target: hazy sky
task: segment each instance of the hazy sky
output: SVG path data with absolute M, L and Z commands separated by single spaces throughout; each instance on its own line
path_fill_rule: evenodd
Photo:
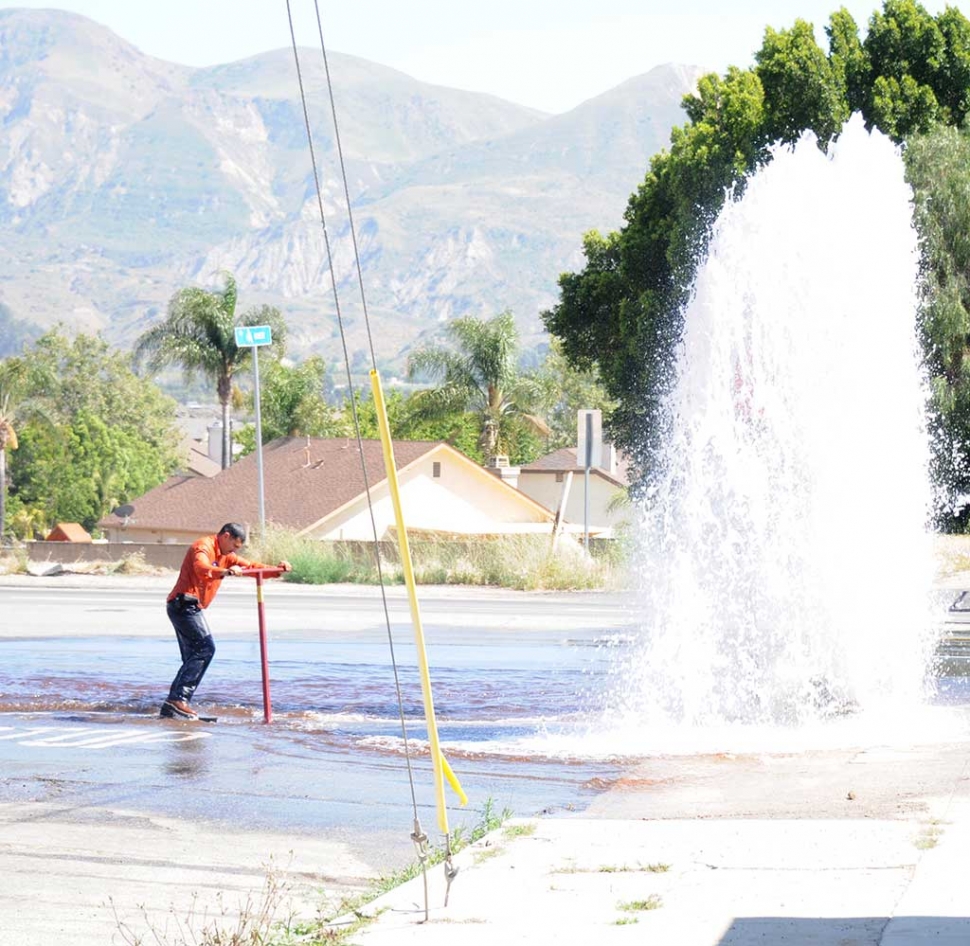
M 319 0 L 327 49 L 357 55 L 398 69 L 424 81 L 489 93 L 549 112 L 561 112 L 661 63 L 670 62 L 700 65 L 721 71 L 729 64 L 748 66 L 766 27 L 788 28 L 798 16 L 813 23 L 821 43 L 829 14 L 844 4 L 864 31 L 871 13 L 882 4 L 852 0 L 733 0 L 665 0 L 491 0 L 486 4 L 463 0 Z M 8 3 L 0 1 L 0 7 L 61 7 L 95 19 L 152 56 L 193 66 L 224 63 L 290 44 L 285 0 L 74 0 Z M 298 40 L 304 46 L 318 42 L 312 0 L 291 0 Z M 934 14 L 944 9 L 944 1 L 924 0 L 923 5 Z

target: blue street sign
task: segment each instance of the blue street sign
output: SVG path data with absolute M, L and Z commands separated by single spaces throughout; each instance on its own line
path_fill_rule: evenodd
M 265 325 L 260 326 L 236 326 L 234 332 L 236 345 L 240 347 L 255 347 L 264 346 L 272 344 L 272 337 L 271 326 Z

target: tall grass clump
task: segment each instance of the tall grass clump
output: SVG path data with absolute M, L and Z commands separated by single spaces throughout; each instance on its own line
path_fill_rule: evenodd
M 125 555 L 116 563 L 110 564 L 107 569 L 108 574 L 125 575 L 151 575 L 159 573 L 160 569 L 148 565 L 143 551 L 139 550 Z
M 365 556 L 354 554 L 344 546 L 334 543 L 310 539 L 280 528 L 270 527 L 262 540 L 252 546 L 250 553 L 253 558 L 269 563 L 287 560 L 292 566 L 292 571 L 285 576 L 287 581 L 309 584 L 349 583 L 372 583 L 377 581 L 377 570 L 372 556 L 369 562 Z
M 234 906 L 228 904 L 222 891 L 216 892 L 214 905 L 200 906 L 197 892 L 193 894 L 191 906 L 182 914 L 173 907 L 161 917 L 150 913 L 144 905 L 139 906 L 137 919 L 123 919 L 112 897 L 108 898 L 118 932 L 111 942 L 119 940 L 127 946 L 292 946 L 297 923 L 292 904 L 292 887 L 271 864 L 261 890 L 250 894 Z
M 520 590 L 586 590 L 618 587 L 623 581 L 623 557 L 614 552 L 587 557 L 582 548 L 572 539 L 562 538 L 554 551 L 550 538 L 543 535 L 524 535 L 462 540 L 422 540 L 412 543 L 412 550 L 416 579 L 421 584 L 461 584 L 491 586 Z
M 27 574 L 28 554 L 25 548 L 16 547 L 8 549 L 0 549 L 0 575 L 5 574 Z

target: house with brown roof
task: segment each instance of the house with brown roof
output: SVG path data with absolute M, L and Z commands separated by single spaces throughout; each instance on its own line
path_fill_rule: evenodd
M 499 479 L 444 442 L 395 441 L 394 450 L 405 518 L 409 531 L 464 536 L 533 533 L 551 534 L 554 515 L 547 507 Z M 355 439 L 281 438 L 263 446 L 265 520 L 317 540 L 371 540 L 373 536 L 360 453 Z M 131 502 L 134 509 L 125 519 L 111 514 L 98 522 L 110 542 L 189 543 L 231 520 L 253 525 L 258 522 L 257 465 L 254 453 L 213 477 L 176 476 Z M 363 441 L 363 455 L 379 539 L 395 529 L 380 441 Z
M 583 530 L 585 511 L 585 468 L 578 463 L 576 447 L 567 447 L 553 452 L 519 469 L 513 481 L 519 490 L 551 510 L 558 511 L 563 504 L 562 517 L 565 523 L 565 531 L 574 532 Z M 630 511 L 622 501 L 629 483 L 627 463 L 612 444 L 603 444 L 603 453 L 599 463 L 591 467 L 589 481 L 589 533 L 606 538 L 612 536 L 614 528 L 630 518 Z

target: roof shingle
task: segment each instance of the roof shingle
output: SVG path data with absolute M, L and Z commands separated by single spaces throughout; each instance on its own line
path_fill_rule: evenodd
M 355 439 L 280 438 L 263 446 L 265 520 L 300 531 L 365 492 L 360 453 Z M 206 533 L 229 521 L 257 522 L 258 512 L 256 455 L 252 453 L 215 477 L 176 476 L 133 501 L 135 509 L 129 521 L 142 528 Z M 363 453 L 370 488 L 386 479 L 381 443 L 377 440 L 364 440 Z M 414 441 L 394 441 L 395 462 L 399 470 L 438 446 L 440 442 Z M 98 523 L 104 528 L 119 526 L 124 521 L 111 514 Z
M 565 447 L 548 454 L 521 468 L 522 472 L 580 472 L 586 469 L 577 462 L 577 447 Z M 617 453 L 617 470 L 612 474 L 600 466 L 594 465 L 590 470 L 622 486 L 629 486 L 629 464 L 625 454 Z

